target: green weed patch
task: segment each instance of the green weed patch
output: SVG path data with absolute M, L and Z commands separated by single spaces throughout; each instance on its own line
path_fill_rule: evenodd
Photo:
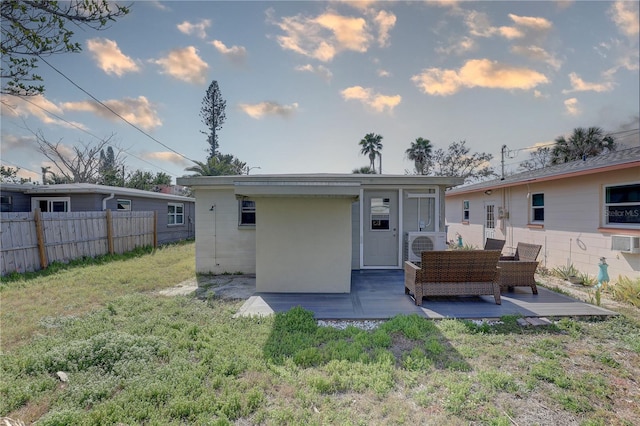
M 430 321 L 417 315 L 400 315 L 380 324 L 375 330 L 362 330 L 352 326 L 342 330 L 317 325 L 312 313 L 299 307 L 267 318 L 232 318 L 242 302 L 219 298 L 204 301 L 194 297 L 162 297 L 156 292 L 193 277 L 193 246 L 181 245 L 122 260 L 62 269 L 49 275 L 5 282 L 2 291 L 2 352 L 0 356 L 0 415 L 44 425 L 151 424 L 174 425 L 195 424 L 227 425 L 232 424 L 365 424 L 543 424 L 554 415 L 567 423 L 588 425 L 633 424 L 640 414 L 628 397 L 640 372 L 640 319 L 623 315 L 604 321 L 580 321 L 565 318 L 548 327 L 518 327 L 516 317 L 505 317 L 492 324 L 455 320 Z M 66 373 L 69 382 L 59 381 L 58 371 Z

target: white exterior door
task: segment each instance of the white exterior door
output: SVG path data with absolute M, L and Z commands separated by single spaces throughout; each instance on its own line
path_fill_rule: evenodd
M 398 267 L 399 234 L 398 229 L 398 191 L 364 191 L 362 224 L 363 228 L 363 267 Z
M 496 205 L 494 201 L 485 202 L 484 215 L 484 241 L 488 238 L 495 238 L 496 216 Z

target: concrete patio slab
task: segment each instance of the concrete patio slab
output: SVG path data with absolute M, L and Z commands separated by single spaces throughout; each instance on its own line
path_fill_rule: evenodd
M 336 294 L 316 293 L 255 293 L 245 302 L 236 315 L 251 316 L 255 315 L 262 316 L 274 312 L 283 312 L 297 306 L 312 311 L 317 319 L 387 319 L 399 314 L 416 314 L 435 319 L 450 318 L 479 319 L 499 318 L 506 315 L 519 315 L 532 318 L 578 316 L 613 316 L 617 313 L 538 286 L 539 294 L 534 296 L 529 288 L 517 288 L 512 292 L 502 293 L 502 305 L 496 305 L 493 296 L 455 297 L 440 297 L 424 298 L 422 306 L 416 306 L 412 298 L 404 294 L 404 272 L 400 270 L 361 270 L 352 272 L 351 293 Z

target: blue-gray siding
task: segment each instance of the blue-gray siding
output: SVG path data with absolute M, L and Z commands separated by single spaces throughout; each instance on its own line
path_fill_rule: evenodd
M 117 199 L 131 200 L 131 211 L 156 211 L 158 219 L 157 226 L 158 243 L 163 244 L 178 241 L 195 237 L 195 201 L 177 201 L 142 197 L 122 196 L 116 196 L 112 199 L 106 201 L 106 208 L 117 212 Z M 65 194 L 61 193 L 49 194 L 25 194 L 21 192 L 9 191 L 0 187 L 0 195 L 12 196 L 12 204 L 9 211 L 14 212 L 26 212 L 31 211 L 31 198 L 70 197 L 70 208 L 72 212 L 95 211 L 102 211 L 103 200 L 109 195 L 92 193 L 80 194 Z M 170 203 L 184 204 L 184 224 L 168 225 L 168 207 Z

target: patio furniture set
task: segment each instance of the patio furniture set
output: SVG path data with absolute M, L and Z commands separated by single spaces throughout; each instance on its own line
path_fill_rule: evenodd
M 405 294 L 414 296 L 416 305 L 421 306 L 423 297 L 432 296 L 462 296 L 493 295 L 496 304 L 501 304 L 500 292 L 512 291 L 514 287 L 530 287 L 533 294 L 538 294 L 534 276 L 538 263 L 536 259 L 541 249 L 541 245 L 518 243 L 514 256 L 502 256 L 501 251 L 505 244 L 505 240 L 487 239 L 483 250 L 459 250 L 427 251 L 421 252 L 421 261 L 419 265 L 409 261 L 404 262 Z

